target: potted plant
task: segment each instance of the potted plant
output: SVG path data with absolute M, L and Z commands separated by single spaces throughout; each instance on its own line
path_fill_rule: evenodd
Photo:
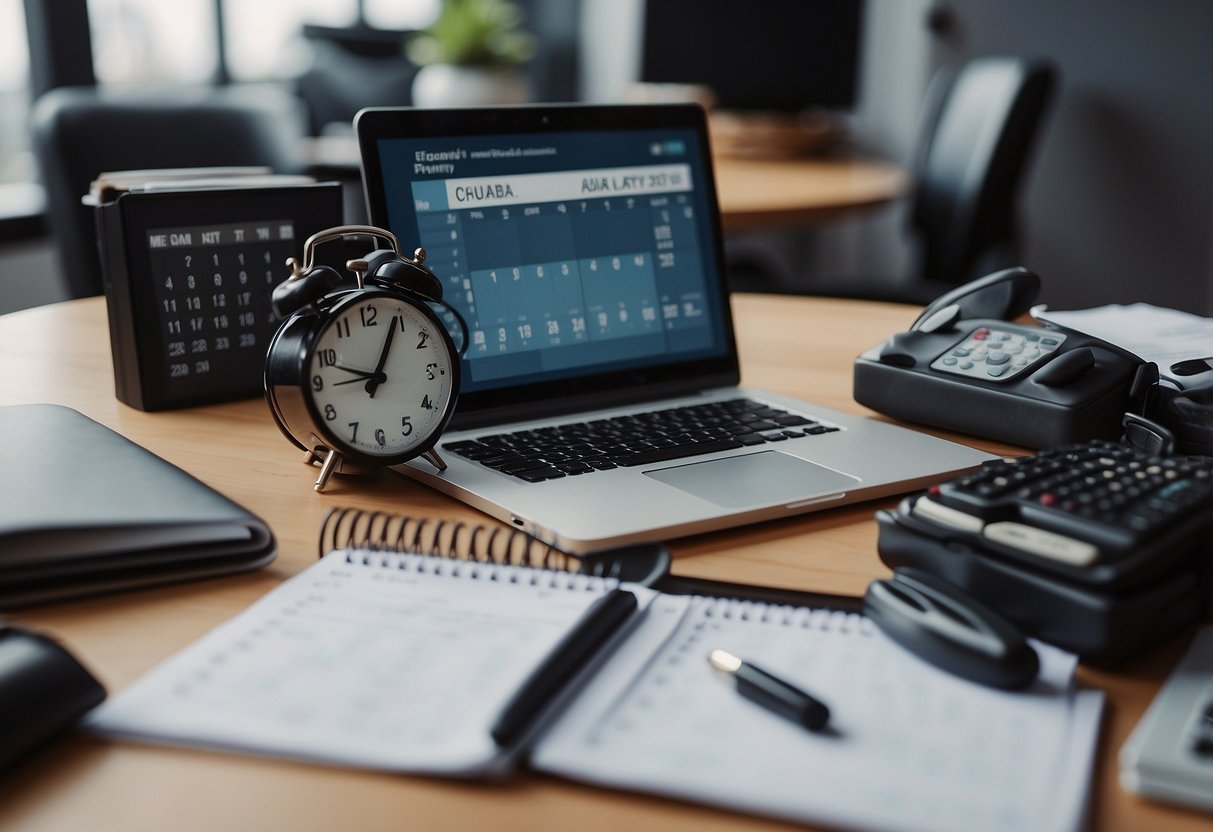
M 443 0 L 440 12 L 432 24 L 408 41 L 407 48 L 408 57 L 421 67 L 413 85 L 413 97 L 415 106 L 465 106 L 483 104 L 520 103 L 530 99 L 532 89 L 522 69 L 534 52 L 534 38 L 521 28 L 523 15 L 511 0 Z

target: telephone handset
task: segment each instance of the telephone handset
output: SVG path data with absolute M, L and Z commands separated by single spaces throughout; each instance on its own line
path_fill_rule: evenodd
M 1170 381 L 1166 386 L 1160 384 L 1160 393 L 1155 402 L 1156 419 L 1173 434 L 1177 448 L 1185 453 L 1213 456 L 1213 356 L 1179 361 L 1169 366 Z
M 1094 439 L 1116 439 L 1122 432 L 1122 416 L 1127 412 L 1141 412 L 1158 379 L 1157 366 L 1096 337 L 1054 326 L 1040 326 L 1014 322 L 1028 312 L 1040 289 L 1040 277 L 1025 268 L 1018 267 L 992 273 L 948 292 L 926 307 L 906 332 L 896 334 L 857 357 L 854 369 L 854 397 L 859 403 L 896 418 L 1033 448 L 1045 448 Z

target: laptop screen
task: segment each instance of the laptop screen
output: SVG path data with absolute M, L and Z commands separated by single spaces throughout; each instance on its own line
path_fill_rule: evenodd
M 469 331 L 459 411 L 665 386 L 697 376 L 736 372 L 720 263 L 719 226 L 701 110 L 684 107 L 545 107 L 473 110 L 368 110 L 359 115 L 358 126 L 372 222 L 390 228 L 405 249 L 423 245 L 429 266 L 444 284 L 444 299 L 463 315 Z

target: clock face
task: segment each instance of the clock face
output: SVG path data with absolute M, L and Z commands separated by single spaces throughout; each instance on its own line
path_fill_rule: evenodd
M 444 329 L 429 312 L 389 293 L 361 292 L 337 304 L 323 330 L 318 334 L 307 360 L 307 388 L 315 420 L 336 444 L 335 450 L 380 458 L 408 456 L 428 450 L 446 423 L 454 403 L 458 380 L 458 358 Z

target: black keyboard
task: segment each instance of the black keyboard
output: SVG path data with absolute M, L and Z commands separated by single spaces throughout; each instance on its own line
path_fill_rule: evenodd
M 475 440 L 443 443 L 442 448 L 530 483 L 621 467 L 644 465 L 805 436 L 836 432 L 840 428 L 747 399 L 741 398 L 721 402 L 658 410 L 625 416 L 479 437 Z
M 1213 458 L 1193 456 L 1162 457 L 1150 455 L 1126 445 L 1104 441 L 1096 441 L 985 464 L 979 471 L 933 488 L 913 505 L 912 515 L 948 529 L 950 533 L 978 541 L 982 547 L 1096 583 L 1115 583 L 1127 575 L 1160 574 L 1178 558 L 1187 555 L 1213 528 Z

